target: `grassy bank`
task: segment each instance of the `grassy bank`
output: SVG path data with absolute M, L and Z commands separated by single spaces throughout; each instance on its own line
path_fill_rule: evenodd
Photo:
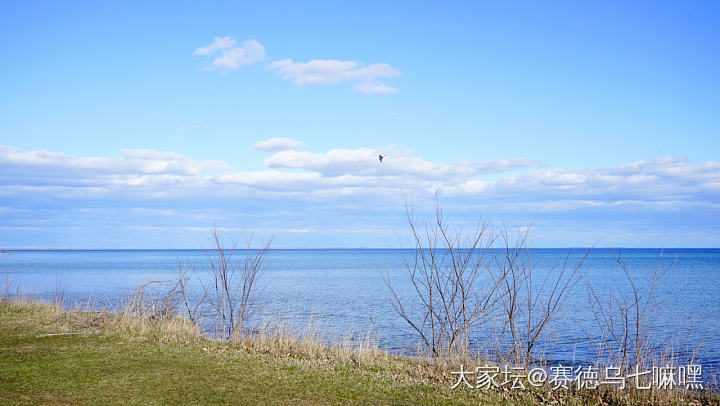
M 170 404 L 299 405 L 429 405 L 634 404 L 717 404 L 716 398 L 663 397 L 640 400 L 610 393 L 498 392 L 484 393 L 476 390 L 450 389 L 453 379 L 448 370 L 411 358 L 390 356 L 385 352 L 371 348 L 328 347 L 312 337 L 298 337 L 277 332 L 247 340 L 225 343 L 205 338 L 187 320 L 172 318 L 157 321 L 104 312 L 66 311 L 58 306 L 30 301 L 0 300 L 0 405 L 124 404 L 161 405 Z
M 54 305 L 17 301 L 0 301 L 0 405 L 69 404 L 261 404 L 265 405 L 396 404 L 458 405 L 463 404 L 497 404 L 503 400 L 497 395 L 479 398 L 475 392 L 450 389 L 419 364 L 388 356 L 382 352 L 360 353 L 356 351 L 323 349 L 314 343 L 273 338 L 258 342 L 223 344 L 202 337 L 185 321 L 173 318 L 154 325 L 117 315 L 87 312 L 68 312 Z

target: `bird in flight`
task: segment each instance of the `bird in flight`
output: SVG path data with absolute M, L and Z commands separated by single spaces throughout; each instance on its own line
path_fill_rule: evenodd
M 387 155 L 379 154 L 378 157 L 381 164 L 383 160 L 386 156 L 387 158 Z

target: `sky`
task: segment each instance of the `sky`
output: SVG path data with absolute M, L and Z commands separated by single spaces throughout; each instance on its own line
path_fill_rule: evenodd
M 408 233 L 404 204 L 410 204 L 421 223 L 433 213 L 433 196 L 437 196 L 448 224 L 467 231 L 480 221 L 518 231 L 532 225 L 530 244 L 537 247 L 611 246 L 632 247 L 720 247 L 720 4 L 713 1 L 386 2 L 334 2 L 36 1 L 0 2 L 0 247 L 139 248 L 202 248 L 213 224 L 233 238 L 273 238 L 275 247 L 400 247 Z

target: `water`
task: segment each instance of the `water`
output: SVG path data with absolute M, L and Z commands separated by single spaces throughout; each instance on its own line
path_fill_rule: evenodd
M 409 299 L 407 305 L 412 306 L 412 292 L 403 263 L 403 255 L 411 255 L 413 251 L 390 249 L 317 249 L 285 250 L 279 249 L 270 251 L 266 259 L 267 270 L 261 281 L 264 288 L 260 318 L 278 314 L 299 329 L 312 318 L 330 338 L 350 333 L 363 333 L 370 329 L 382 347 L 393 352 L 407 352 L 417 348 L 418 338 L 409 326 L 394 312 L 382 274 L 386 274 L 401 296 Z M 178 264 L 196 264 L 200 278 L 208 277 L 206 258 L 202 250 L 17 250 L 0 257 L 0 284 L 8 281 L 22 293 L 52 299 L 60 289 L 67 303 L 83 302 L 92 297 L 96 304 L 113 306 L 125 299 L 135 289 L 148 280 L 177 280 Z M 671 340 L 677 345 L 692 347 L 703 344 L 697 360 L 706 368 L 717 370 L 720 365 L 720 297 L 720 249 L 670 249 L 663 252 L 663 268 L 676 261 L 658 285 L 655 294 L 663 302 L 651 335 L 658 341 Z M 628 285 L 612 254 L 607 249 L 594 249 L 589 254 L 582 269 L 584 275 L 563 307 L 540 347 L 549 349 L 546 357 L 559 361 L 594 361 L 595 353 L 588 337 L 598 337 L 599 331 L 589 304 L 588 284 L 603 299 L 611 288 L 629 295 Z M 624 249 L 617 252 L 623 258 L 643 295 L 647 294 L 649 270 L 657 264 L 661 249 Z M 540 280 L 554 262 L 567 258 L 568 249 L 532 249 L 530 253 Z M 586 251 L 576 250 L 570 252 L 569 263 L 576 263 Z M 193 298 L 203 292 L 195 279 L 190 287 Z M 499 328 L 501 324 L 490 322 L 485 329 Z M 475 345 L 485 345 L 479 337 Z

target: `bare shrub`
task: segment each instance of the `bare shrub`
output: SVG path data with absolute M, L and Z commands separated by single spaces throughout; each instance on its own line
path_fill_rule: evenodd
M 396 287 L 392 285 L 388 273 L 383 277 L 390 294 L 392 307 L 420 337 L 422 345 L 436 359 L 448 359 L 468 357 L 470 348 L 471 334 L 478 338 L 479 328 L 499 314 L 503 315 L 500 330 L 493 333 L 495 337 L 495 355 L 511 359 L 518 365 L 529 365 L 533 360 L 535 349 L 582 277 L 582 268 L 590 249 L 576 261 L 571 261 L 571 252 L 555 263 L 542 275 L 537 272 L 531 258 L 527 242 L 529 227 L 512 239 L 506 227 L 497 232 L 489 230 L 487 223 L 481 223 L 469 232 L 459 229 L 452 229 L 444 223 L 442 211 L 436 194 L 434 219 L 419 226 L 415 219 L 412 207 L 406 204 L 406 217 L 410 228 L 413 248 L 413 256 L 403 258 L 411 288 L 411 298 L 402 298 Z M 509 335 L 509 343 L 497 341 L 497 336 Z
M 272 239 L 262 244 L 258 250 L 252 250 L 252 237 L 247 238 L 247 245 L 241 258 L 236 260 L 237 244 L 226 247 L 223 236 L 216 226 L 211 228 L 211 240 L 214 248 L 205 251 L 211 275 L 210 280 L 205 282 L 200 276 L 198 279 L 202 286 L 204 294 L 203 299 L 207 301 L 213 313 L 215 325 L 219 336 L 222 340 L 227 341 L 239 338 L 252 315 L 258 303 L 257 299 L 258 295 L 257 282 L 264 268 L 263 262 L 271 247 Z
M 527 241 L 530 227 L 518 233 L 513 241 L 509 235 L 507 228 L 503 227 L 499 233 L 499 247 L 493 250 L 494 267 L 492 267 L 493 278 L 499 284 L 498 293 L 500 306 L 505 317 L 504 329 L 510 338 L 510 348 L 499 348 L 507 353 L 504 355 L 513 360 L 515 364 L 528 366 L 533 360 L 533 350 L 559 312 L 577 284 L 582 277 L 581 269 L 590 251 L 589 249 L 576 263 L 570 264 L 571 251 L 567 253 L 562 261 L 556 261 L 540 281 L 530 255 Z
M 598 328 L 601 334 L 598 344 L 601 359 L 606 359 L 625 370 L 630 370 L 636 366 L 645 368 L 657 354 L 658 349 L 650 341 L 650 332 L 661 314 L 660 309 L 661 301 L 656 296 L 656 288 L 663 276 L 672 268 L 676 259 L 666 267 L 662 266 L 662 250 L 655 266 L 650 268 L 647 274 L 647 284 L 644 289 L 638 286 L 626 262 L 611 250 L 612 255 L 623 273 L 626 286 L 622 287 L 616 285 L 604 295 L 599 295 L 591 285 L 587 286 L 590 298 L 591 309 Z
M 188 284 L 190 280 L 190 276 L 188 274 L 188 270 L 191 270 L 193 274 L 197 276 L 197 269 L 195 264 L 190 264 L 184 265 L 178 261 L 178 271 L 177 290 L 181 304 L 184 310 L 183 313 L 191 323 L 197 326 L 201 326 L 201 321 L 206 314 L 205 310 L 203 306 L 207 298 L 207 291 L 203 290 L 203 296 L 197 300 L 193 302 L 189 295 Z
M 383 275 L 385 283 L 390 293 L 393 308 L 419 335 L 425 348 L 434 359 L 449 359 L 468 356 L 471 330 L 484 323 L 490 318 L 496 297 L 495 292 L 502 279 L 495 280 L 488 274 L 486 256 L 487 250 L 493 243 L 494 237 L 487 227 L 487 223 L 481 223 L 471 232 L 449 228 L 444 222 L 442 212 L 436 194 L 434 219 L 418 227 L 412 208 L 406 203 L 406 218 L 410 228 L 414 254 L 410 258 L 404 256 L 404 266 L 412 288 L 412 300 L 415 306 L 406 302 L 392 284 L 388 274 Z

